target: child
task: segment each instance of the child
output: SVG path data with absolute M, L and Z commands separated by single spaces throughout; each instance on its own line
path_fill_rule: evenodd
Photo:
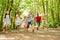
M 31 30 L 30 25 L 31 24 L 31 20 L 29 16 L 28 15 L 28 20 L 27 18 L 28 24 L 27 29 L 33 32 L 35 30 Z
M 39 27 L 41 22 L 41 15 L 40 17 L 38 13 L 37 12 L 36 20 L 37 26 L 38 24 L 37 31 Z
M 27 18 L 28 17 L 24 16 L 24 23 L 25 31 L 27 29 L 28 23 Z
M 21 12 L 16 12 L 19 14 L 16 15 L 16 19 L 15 23 L 16 25 L 16 29 L 19 30 L 20 28 L 21 23 L 21 19 L 22 19 L 20 15 L 21 15 Z
M 4 24 L 3 31 L 6 31 L 7 34 L 8 26 L 10 26 L 11 25 L 10 14 L 7 12 L 5 15 L 4 20 Z
M 34 31 L 33 26 L 34 14 L 33 16 L 32 11 L 31 10 L 29 16 L 28 14 L 29 18 L 28 24 L 30 24 L 28 26 L 32 25 L 31 26 L 33 33 Z

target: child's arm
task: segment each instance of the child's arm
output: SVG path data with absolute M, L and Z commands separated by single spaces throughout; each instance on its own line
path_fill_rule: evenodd
M 3 23 L 5 21 L 5 17 L 3 17 Z
M 22 19 L 21 16 L 20 19 Z
M 22 17 L 19 18 L 22 19 Z

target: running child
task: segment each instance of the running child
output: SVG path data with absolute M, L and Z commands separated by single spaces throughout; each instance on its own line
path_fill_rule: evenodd
M 41 21 L 41 15 L 40 17 L 38 13 L 37 12 L 36 20 L 37 26 L 38 24 L 37 31 L 39 29 Z
M 33 25 L 34 21 L 33 23 L 34 19 L 34 14 L 33 16 L 32 12 L 31 10 L 29 16 L 28 14 L 29 18 L 28 25 L 30 26 L 31 25 L 32 31 L 34 31 L 34 27 L 33 29 L 34 26 Z
M 28 22 L 27 17 L 28 16 L 24 16 L 24 25 L 26 32 L 27 30 Z
M 8 12 L 5 14 L 4 20 L 3 23 L 4 21 L 3 32 L 4 30 L 7 34 L 8 26 L 12 25 L 11 24 L 10 15 Z
M 16 29 L 19 31 L 21 24 L 21 18 L 22 20 L 21 16 L 21 12 L 17 12 L 15 24 L 16 24 Z

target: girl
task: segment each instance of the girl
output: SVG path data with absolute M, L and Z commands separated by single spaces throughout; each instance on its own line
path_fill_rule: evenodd
M 27 18 L 28 17 L 24 16 L 24 23 L 25 31 L 27 29 L 28 23 Z
M 5 14 L 4 21 L 4 25 L 3 29 L 5 30 L 2 31 L 6 31 L 7 34 L 8 26 L 12 25 L 11 24 L 10 15 L 8 12 Z
M 21 23 L 21 19 L 22 19 L 20 15 L 21 15 L 21 12 L 16 12 L 19 14 L 16 15 L 16 19 L 15 23 L 16 25 L 16 29 L 19 30 L 20 28 Z

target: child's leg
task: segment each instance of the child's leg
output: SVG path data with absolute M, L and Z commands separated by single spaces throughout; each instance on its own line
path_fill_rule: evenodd
M 8 31 L 8 25 L 6 25 L 6 31 Z
M 40 22 L 37 22 L 38 28 L 37 26 L 37 30 L 39 30 L 40 24 Z
M 8 29 L 8 27 L 7 29 L 8 25 L 5 25 L 4 30 L 6 33 Z
M 18 29 L 18 25 L 16 25 L 16 31 Z
M 34 32 L 34 26 L 32 24 L 32 32 Z
M 39 24 L 40 26 L 39 22 L 37 22 L 38 28 L 37 26 L 37 31 L 39 28 Z
M 18 26 L 16 24 L 15 31 L 16 32 L 17 32 L 17 28 Z
M 28 21 L 27 29 L 28 29 L 30 24 L 29 23 Z
M 26 32 L 26 25 L 24 25 L 24 29 Z
M 15 28 L 17 31 L 17 24 Z
M 3 29 L 3 32 L 5 32 L 5 30 L 6 26 L 4 25 L 2 29 Z
M 20 30 L 20 25 L 18 25 L 17 28 L 17 30 Z
M 17 25 L 16 28 L 16 30 L 14 31 L 19 32 L 20 27 L 19 29 L 19 27 L 21 26 Z
M 28 23 L 27 28 L 27 32 L 30 24 Z
M 33 21 L 31 21 L 32 32 L 34 32 L 34 28 Z

